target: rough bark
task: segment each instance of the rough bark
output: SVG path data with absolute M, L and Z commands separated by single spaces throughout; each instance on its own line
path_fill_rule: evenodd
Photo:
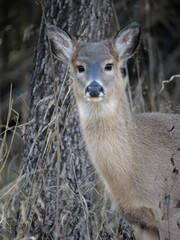
M 31 83 L 30 104 L 28 118 L 28 123 L 25 130 L 24 141 L 25 141 L 23 158 L 22 173 L 24 177 L 21 197 L 16 239 L 51 239 L 72 240 L 76 239 L 80 240 L 105 239 L 120 239 L 123 237 L 130 237 L 129 231 L 120 229 L 120 218 L 108 209 L 99 180 L 91 164 L 80 132 L 78 115 L 71 87 L 72 80 L 68 77 L 68 67 L 54 59 L 50 50 L 46 35 L 45 23 L 55 24 L 77 38 L 95 41 L 106 38 L 110 28 L 111 6 L 111 0 L 45 0 L 42 7 L 43 13 L 35 52 Z M 127 228 L 124 223 L 123 227 Z

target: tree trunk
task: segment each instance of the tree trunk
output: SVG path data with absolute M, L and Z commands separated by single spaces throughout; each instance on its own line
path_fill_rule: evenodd
M 119 228 L 120 218 L 108 208 L 101 185 L 89 160 L 80 131 L 78 115 L 71 87 L 72 80 L 69 78 L 67 66 L 58 61 L 53 58 L 46 35 L 45 23 L 55 24 L 77 38 L 85 40 L 97 41 L 106 38 L 110 29 L 111 5 L 111 0 L 60 0 L 45 0 L 42 7 L 43 12 L 37 44 L 35 52 L 31 83 L 30 103 L 28 117 L 28 123 L 25 130 L 24 141 L 25 143 L 24 148 L 22 172 L 24 177 L 21 197 L 16 240 L 29 239 L 79 240 L 108 239 L 127 239 L 131 236 L 129 230 Z M 126 229 L 126 223 L 122 226 Z

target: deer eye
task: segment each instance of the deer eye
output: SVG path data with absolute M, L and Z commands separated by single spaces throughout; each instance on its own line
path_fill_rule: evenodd
M 78 65 L 80 66 L 77 66 L 78 72 L 81 73 L 85 71 L 85 69 L 82 65 Z
M 105 65 L 105 70 L 107 71 L 111 71 L 113 66 L 113 64 L 109 64 L 109 63 Z

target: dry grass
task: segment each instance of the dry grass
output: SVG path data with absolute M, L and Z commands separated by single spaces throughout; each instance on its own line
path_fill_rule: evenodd
M 58 176 L 60 176 L 61 155 L 59 147 L 62 140 L 59 133 L 59 121 L 64 102 L 70 93 L 70 87 L 69 90 L 64 97 L 60 110 L 56 103 L 59 99 L 60 95 L 56 93 L 63 91 L 59 89 L 55 92 L 55 96 L 49 96 L 42 99 L 37 104 L 37 106 L 45 102 L 49 102 L 47 108 L 44 114 L 45 119 L 51 106 L 56 106 L 51 117 L 51 121 L 46 125 L 39 129 L 32 143 L 27 159 L 31 157 L 31 153 L 34 149 L 40 135 L 46 132 L 44 140 L 43 153 L 36 163 L 37 167 L 25 174 L 23 172 L 25 165 L 19 169 L 19 176 L 15 179 L 10 179 L 10 183 L 4 186 L 0 191 L 0 214 L 1 218 L 0 223 L 1 227 L 0 231 L 1 235 L 0 239 L 15 239 L 15 229 L 17 221 L 18 201 L 21 201 L 21 219 L 18 232 L 16 239 L 22 239 L 22 231 L 26 231 L 26 236 L 30 237 L 27 239 L 37 239 L 34 237 L 31 238 L 30 229 L 32 225 L 33 219 L 30 212 L 27 216 L 27 210 L 31 205 L 31 210 L 30 211 L 38 217 L 38 221 L 43 225 L 43 221 L 40 210 L 46 208 L 41 197 L 43 189 L 47 187 L 45 181 L 49 181 L 49 176 L 52 175 L 54 160 L 58 159 L 56 167 Z M 110 209 L 110 204 L 109 199 L 102 187 L 102 184 L 97 177 L 93 183 L 91 180 L 94 175 L 94 170 L 91 170 L 89 175 L 80 182 L 75 182 L 78 186 L 75 193 L 71 185 L 68 185 L 67 180 L 58 177 L 54 187 L 58 190 L 55 195 L 56 196 L 50 204 L 59 205 L 59 209 L 61 206 L 60 199 L 67 202 L 71 205 L 70 209 L 73 208 L 74 200 L 76 201 L 76 206 L 80 207 L 82 215 L 79 222 L 76 227 L 81 228 L 82 223 L 86 222 L 86 239 L 90 240 L 91 232 L 93 227 L 95 239 L 117 239 L 117 235 L 121 240 L 125 236 L 130 238 L 131 234 L 128 226 L 126 222 L 119 218 L 118 214 L 114 211 Z M 19 126 L 18 121 L 15 127 L 9 128 L 8 124 L 11 118 L 11 114 L 14 113 L 13 106 L 12 94 L 10 94 L 9 105 L 9 109 L 7 123 L 2 134 L 4 144 L 1 145 L 1 162 L 2 164 L 1 171 L 4 170 L 11 160 L 6 160 L 9 158 L 11 150 L 11 144 L 13 141 L 14 137 L 20 129 L 22 134 L 24 131 L 24 127 L 31 123 L 20 125 Z M 71 214 L 67 207 L 62 215 L 61 224 L 67 231 L 69 214 Z M 78 146 L 74 146 L 70 158 L 71 166 L 74 170 L 74 176 L 76 177 L 74 161 L 75 157 L 74 152 L 85 143 L 81 142 Z M 58 239 L 59 234 L 59 215 L 56 213 L 55 220 L 55 236 L 47 239 Z M 41 158 L 47 158 L 51 155 L 51 164 L 47 169 L 46 165 L 42 166 L 40 170 L 37 164 L 41 164 Z M 29 191 L 26 195 L 23 190 L 28 183 L 29 179 L 34 183 L 30 187 Z M 6 142 L 7 135 L 10 130 L 13 132 L 9 147 Z M 56 146 L 53 156 L 51 152 L 52 143 L 56 137 Z M 71 105 L 66 121 L 68 122 L 74 107 Z M 94 201 L 92 205 L 89 202 L 88 198 L 93 195 Z M 41 186 L 41 179 L 43 173 L 44 175 L 44 182 Z M 65 123 L 62 131 L 65 131 L 66 123 Z M 93 226 L 91 226 L 90 221 L 94 221 Z M 72 203 L 68 198 L 72 198 Z M 118 229 L 121 224 L 122 229 Z M 62 185 L 62 181 L 66 182 Z M 39 186 L 35 183 L 40 183 Z M 24 229 L 24 224 L 27 227 Z M 66 76 L 64 80 L 66 82 Z M 61 87 L 63 89 L 63 83 Z

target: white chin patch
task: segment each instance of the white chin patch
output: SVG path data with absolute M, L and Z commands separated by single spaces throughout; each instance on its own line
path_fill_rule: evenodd
M 89 102 L 99 102 L 103 100 L 103 97 L 86 97 L 86 100 Z
M 88 102 L 99 102 L 103 100 L 104 93 L 103 95 L 103 93 L 99 93 L 101 94 L 97 97 L 92 97 L 88 94 L 90 93 L 86 93 L 85 98 Z

